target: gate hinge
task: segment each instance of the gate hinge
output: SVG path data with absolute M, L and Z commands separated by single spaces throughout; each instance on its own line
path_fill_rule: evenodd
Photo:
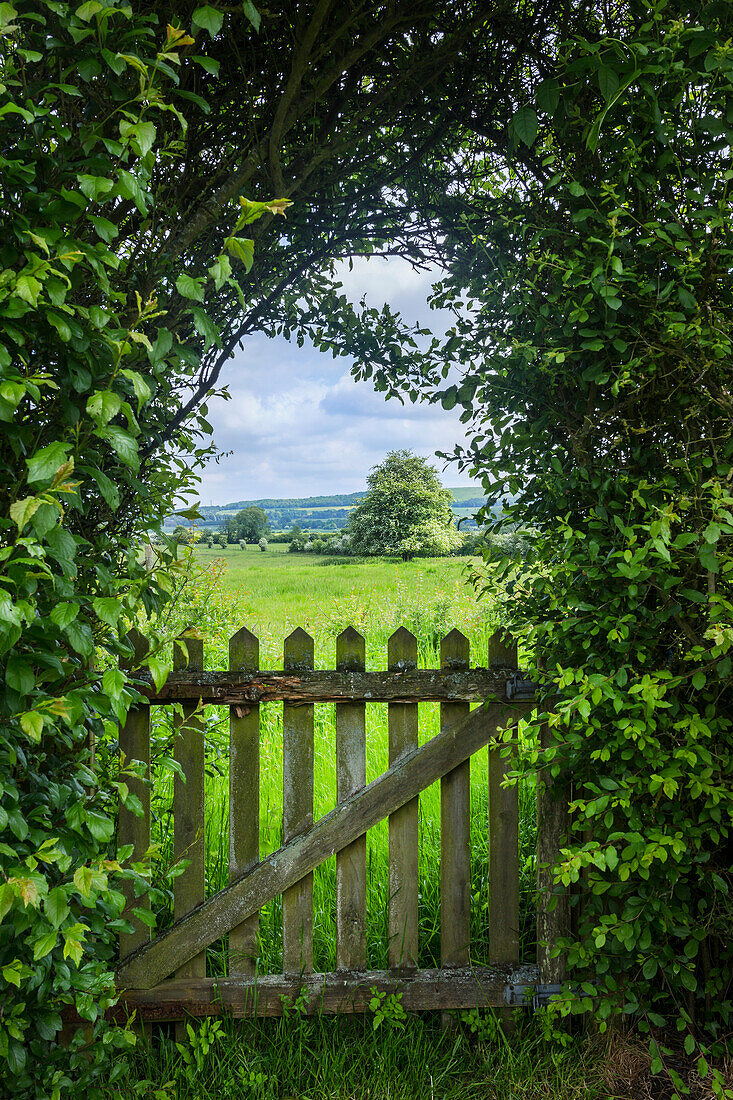
M 506 985 L 505 996 L 507 1006 L 526 1006 L 531 1003 L 534 1012 L 549 1004 L 553 996 L 559 994 L 562 990 L 562 984 L 516 983 Z
M 519 673 L 515 673 L 511 678 L 506 681 L 506 697 L 509 701 L 513 699 L 520 700 L 533 699 L 539 688 L 539 684 L 532 680 L 523 676 Z

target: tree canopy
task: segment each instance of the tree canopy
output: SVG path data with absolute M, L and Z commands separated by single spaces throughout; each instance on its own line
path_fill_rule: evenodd
M 236 542 L 242 539 L 250 543 L 258 543 L 262 537 L 270 533 L 270 528 L 267 514 L 263 509 L 257 506 L 251 506 L 241 510 L 227 520 L 226 527 L 227 538 L 229 542 Z
M 454 524 L 451 493 L 443 488 L 435 468 L 424 458 L 406 450 L 389 452 L 383 462 L 373 469 L 367 479 L 368 491 L 355 507 L 349 518 L 348 530 L 351 550 L 356 554 L 373 555 L 400 555 L 407 560 L 418 554 L 438 555 L 448 553 L 459 544 L 460 538 Z

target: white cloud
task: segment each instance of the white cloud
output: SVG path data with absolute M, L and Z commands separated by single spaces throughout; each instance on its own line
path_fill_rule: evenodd
M 448 413 L 438 406 L 387 401 L 367 383 L 357 383 L 348 373 L 347 360 L 330 358 L 308 346 L 301 349 L 280 338 L 271 339 L 258 335 L 250 339 L 227 365 L 220 381 L 227 386 L 232 400 L 210 400 L 208 418 L 214 427 L 214 441 L 221 452 L 232 452 L 202 472 L 201 498 L 204 504 L 273 496 L 300 496 L 349 492 L 363 489 L 367 473 L 389 450 L 408 448 L 430 457 L 436 450 L 449 451 L 465 437 L 456 412 Z M 439 327 L 442 318 L 431 313 L 425 301 L 437 272 L 415 272 L 403 260 L 355 259 L 352 272 L 345 263 L 339 266 L 339 277 L 349 298 L 357 302 L 365 293 L 371 305 L 381 306 L 385 301 L 402 312 L 406 320 Z M 441 475 L 446 484 L 467 484 L 466 478 L 453 466 Z

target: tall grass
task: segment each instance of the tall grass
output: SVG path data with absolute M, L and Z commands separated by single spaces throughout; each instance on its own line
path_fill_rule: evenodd
M 227 668 L 229 637 L 244 624 L 259 636 L 262 668 L 281 668 L 283 638 L 298 625 L 314 636 L 317 667 L 334 667 L 336 636 L 349 625 L 365 635 L 367 668 L 386 669 L 387 639 L 398 626 L 406 626 L 417 637 L 419 666 L 438 667 L 440 639 L 455 626 L 469 637 L 472 664 L 485 664 L 489 637 L 498 625 L 496 609 L 477 600 L 463 562 L 443 559 L 395 563 L 274 554 L 232 549 L 224 552 L 198 551 L 190 583 L 175 612 L 174 630 L 194 623 L 204 635 L 207 667 Z M 206 717 L 206 892 L 211 896 L 228 883 L 228 710 L 208 707 Z M 419 964 L 439 966 L 440 786 L 436 783 L 421 794 L 419 802 Z M 476 965 L 489 962 L 487 930 L 487 751 L 477 753 L 471 761 L 472 959 Z M 282 844 L 282 703 L 261 705 L 260 854 L 267 855 Z M 386 820 L 368 832 L 367 949 L 369 967 L 387 967 L 388 836 Z M 535 818 L 533 785 L 520 783 L 520 889 L 521 937 L 524 962 L 534 955 L 533 895 Z M 317 971 L 335 969 L 335 858 L 318 867 L 314 876 L 314 964 Z M 334 705 L 315 706 L 314 812 L 316 819 L 336 806 Z M 172 775 L 158 768 L 153 789 L 154 841 L 160 845 L 161 869 L 172 866 Z M 282 970 L 281 898 L 266 904 L 260 916 L 259 968 L 262 973 Z M 366 709 L 367 782 L 387 769 L 387 707 L 374 703 Z M 158 758 L 171 751 L 174 718 L 171 707 L 154 711 L 153 740 Z M 439 732 L 439 706 L 419 704 L 419 737 L 422 744 Z M 226 973 L 226 939 L 208 950 L 209 973 Z M 158 913 L 160 927 L 171 919 L 170 907 Z

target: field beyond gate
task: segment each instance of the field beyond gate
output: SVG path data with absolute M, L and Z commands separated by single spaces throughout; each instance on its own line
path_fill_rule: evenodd
M 230 1012 L 233 1016 L 282 1014 L 284 998 L 305 993 L 313 1010 L 364 1012 L 374 992 L 400 991 L 405 1009 L 464 1008 L 522 1003 L 538 982 L 536 968 L 519 967 L 519 877 L 517 788 L 501 786 L 512 763 L 496 746 L 489 747 L 487 785 L 489 830 L 487 914 L 490 966 L 471 966 L 469 757 L 493 739 L 496 731 L 515 723 L 532 700 L 507 702 L 507 685 L 516 672 L 516 651 L 496 634 L 491 642 L 487 668 L 469 668 L 469 641 L 456 629 L 441 641 L 441 669 L 417 669 L 417 639 L 403 628 L 389 638 L 387 672 L 365 671 L 365 639 L 350 627 L 338 636 L 336 670 L 314 670 L 312 638 L 299 628 L 286 639 L 283 671 L 260 671 L 258 639 L 244 628 L 231 639 L 228 671 L 204 671 L 202 641 L 188 637 L 175 669 L 160 692 L 146 685 L 150 705 L 183 704 L 176 721 L 175 757 L 187 781 L 175 778 L 173 794 L 174 860 L 187 864 L 174 880 L 174 926 L 152 941 L 144 920 L 120 940 L 120 1013 L 136 1008 L 143 1018 L 162 1020 Z M 229 886 L 206 900 L 204 857 L 204 709 L 210 703 L 229 707 Z M 441 968 L 418 970 L 418 795 L 438 778 L 441 783 L 440 931 Z M 283 846 L 259 859 L 260 703 L 283 701 Z M 389 822 L 388 969 L 366 970 L 366 831 L 387 817 Z M 337 806 L 313 823 L 313 704 L 336 702 Z M 336 971 L 313 975 L 313 869 L 336 852 Z M 259 910 L 276 895 L 282 895 L 283 968 L 281 974 L 257 974 Z M 366 785 L 365 706 L 382 703 L 388 706 L 389 770 Z M 119 843 L 134 845 L 133 860 L 141 858 L 150 845 L 150 786 L 138 781 L 134 790 L 144 807 L 142 818 L 120 808 Z M 150 710 L 148 705 L 130 715 L 119 742 L 125 758 L 150 763 Z M 420 701 L 440 702 L 440 732 L 418 748 L 418 705 Z M 206 947 L 228 936 L 228 974 L 224 977 L 206 977 Z M 144 650 L 144 639 L 133 638 L 138 654 Z

